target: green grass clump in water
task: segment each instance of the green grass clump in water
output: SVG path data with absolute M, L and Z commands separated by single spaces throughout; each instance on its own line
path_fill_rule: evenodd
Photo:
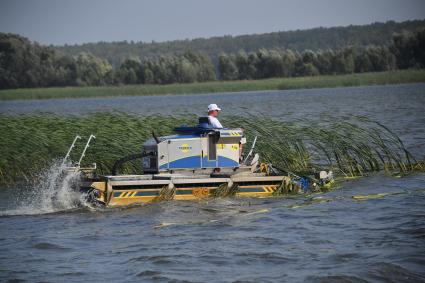
M 175 187 L 171 188 L 167 187 L 169 186 L 164 186 L 159 193 L 159 194 L 155 199 L 154 201 L 168 201 L 173 199 L 175 195 L 176 191 Z
M 12 185 L 18 182 L 32 183 L 41 172 L 50 166 L 53 160 L 63 158 L 76 134 L 83 137 L 71 154 L 71 159 L 77 161 L 90 134 L 94 134 L 96 138 L 88 150 L 82 164 L 89 165 L 95 161 L 98 166 L 97 174 L 110 174 L 112 166 L 116 160 L 129 154 L 140 152 L 143 142 L 151 137 L 152 130 L 159 136 L 172 133 L 173 128 L 182 124 L 195 124 L 197 120 L 196 116 L 181 118 L 160 116 L 140 117 L 123 114 L 100 113 L 81 117 L 70 117 L 55 115 L 10 116 L 0 115 L 0 186 Z M 223 122 L 230 127 L 244 127 L 249 141 L 258 134 L 257 151 L 263 159 L 278 167 L 298 174 L 309 173 L 323 168 L 341 172 L 349 176 L 361 175 L 367 172 L 381 170 L 407 172 L 414 169 L 412 164 L 418 164 L 405 148 L 402 142 L 392 131 L 380 124 L 362 117 L 353 118 L 345 121 L 323 121 L 319 124 L 303 121 L 292 123 L 284 123 L 272 119 L 257 117 L 224 117 Z M 124 174 L 141 173 L 141 160 L 136 160 L 125 165 L 120 171 Z M 249 149 L 249 142 L 244 148 Z
M 337 121 L 329 120 L 323 120 L 319 123 L 314 123 L 310 121 L 300 121 L 296 123 L 284 123 L 271 119 L 264 119 L 260 123 L 256 120 L 234 117 L 232 122 L 234 126 L 241 125 L 246 129 L 250 129 L 249 135 L 259 135 L 257 150 L 262 153 L 262 157 L 279 168 L 300 174 L 314 172 L 324 169 L 328 170 L 339 171 L 346 176 L 359 176 L 367 172 L 376 171 L 383 169 L 390 173 L 396 171 L 406 173 L 414 169 L 415 159 L 405 148 L 402 142 L 395 133 L 383 125 L 363 117 L 355 117 Z
M 350 74 L 342 75 L 328 75 L 304 77 L 286 78 L 276 78 L 257 80 L 227 81 L 219 81 L 198 83 L 182 84 L 156 85 L 135 85 L 113 86 L 87 87 L 62 87 L 40 88 L 18 89 L 0 90 L 0 100 L 43 99 L 48 99 L 102 97 L 129 96 L 191 94 L 225 92 L 258 91 L 267 90 L 303 89 L 308 88 L 340 87 L 353 86 L 378 85 L 425 82 L 425 70 L 422 69 L 418 70 L 411 69 L 407 70 L 402 70 L 371 73 Z
M 234 184 L 230 186 L 226 183 L 223 183 L 216 189 L 212 191 L 211 196 L 217 198 L 222 198 L 226 197 L 235 196 L 236 194 L 239 190 L 239 186 L 236 184 Z
M 301 189 L 301 187 L 297 185 L 292 183 L 293 182 L 288 182 L 288 184 L 285 180 L 281 182 L 281 183 L 273 193 L 273 196 L 278 196 L 292 194 L 297 194 Z

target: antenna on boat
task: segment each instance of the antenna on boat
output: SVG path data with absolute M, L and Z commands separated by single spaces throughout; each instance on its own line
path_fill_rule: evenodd
M 81 162 L 83 158 L 85 155 L 85 153 L 87 149 L 88 148 L 90 143 L 93 138 L 97 138 L 95 136 L 91 134 L 82 153 L 78 162 L 76 165 L 77 165 L 77 168 L 79 168 L 81 164 Z
M 257 138 L 257 136 L 255 136 L 255 137 L 250 150 L 245 159 L 243 162 L 245 165 L 247 161 L 250 156 L 251 156 L 256 144 Z
M 73 141 L 66 155 L 63 159 L 61 166 L 62 167 L 64 165 L 66 161 L 69 157 L 72 150 L 75 146 L 76 141 L 79 139 L 81 139 L 81 136 L 77 135 L 76 136 Z

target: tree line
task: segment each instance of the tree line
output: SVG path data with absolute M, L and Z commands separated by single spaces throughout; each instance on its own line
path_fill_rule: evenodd
M 319 51 L 316 52 L 309 50 L 300 53 L 289 50 L 282 50 L 276 49 L 270 50 L 260 49 L 259 51 L 250 53 L 240 52 L 238 54 L 230 55 L 222 54 L 219 58 L 219 71 L 222 80 L 228 80 L 261 79 L 275 77 L 290 77 L 341 74 L 386 71 L 396 69 L 396 58 L 387 47 L 378 47 L 372 46 L 364 49 L 360 49 L 352 47 L 348 47 L 335 51 L 331 50 Z
M 279 48 L 302 52 L 306 50 L 337 50 L 349 45 L 363 47 L 371 45 L 380 46 L 388 46 L 392 42 L 393 33 L 416 32 L 425 28 L 425 20 L 415 20 L 413 21 L 376 23 L 365 25 L 353 25 L 342 27 L 331 27 L 327 28 L 321 27 L 303 30 L 283 31 L 259 34 L 232 36 L 222 36 L 171 41 L 165 42 L 139 42 L 129 41 L 89 43 L 77 45 L 68 45 L 54 47 L 66 54 L 75 56 L 82 52 L 88 52 L 96 56 L 108 60 L 115 69 L 127 58 L 141 58 L 141 59 L 166 55 L 180 54 L 188 50 L 198 51 L 208 55 L 215 63 L 220 53 L 232 54 L 243 50 L 248 53 L 257 51 L 262 48 L 269 50 Z
M 261 79 L 275 77 L 287 77 L 344 74 L 355 73 L 389 71 L 389 70 L 413 68 L 425 68 L 425 29 L 421 31 L 413 33 L 403 33 L 394 35 L 392 42 L 389 46 L 347 47 L 336 50 L 321 50 L 315 51 L 307 50 L 301 53 L 292 50 L 278 49 L 274 49 L 270 50 L 262 49 L 256 52 L 247 53 L 243 51 L 232 55 L 222 54 L 219 57 L 219 72 L 221 80 Z
M 137 59 L 126 59 L 117 69 L 113 69 L 110 63 L 89 53 L 83 52 L 73 56 L 62 53 L 53 48 L 42 46 L 18 35 L 0 33 L 0 89 L 62 86 L 94 86 L 128 84 L 160 84 L 199 82 L 216 80 L 215 68 L 209 57 L 198 52 L 187 51 L 182 54 L 163 56 L 156 58 L 151 58 L 141 61 Z
M 113 84 L 160 84 L 183 83 L 202 82 L 216 80 L 215 68 L 210 58 L 204 54 L 197 52 L 187 51 L 180 55 L 175 55 L 161 56 L 157 58 L 151 58 L 141 61 L 137 59 L 126 59 L 115 72 L 113 79 L 114 79 Z
M 260 49 L 254 52 L 221 53 L 214 65 L 212 58 L 204 53 L 191 50 L 176 54 L 140 59 L 141 58 L 126 59 L 115 69 L 109 62 L 91 54 L 83 52 L 73 56 L 63 53 L 51 47 L 42 46 L 18 35 L 10 34 L 0 34 L 0 89 L 38 87 L 65 86 L 89 86 L 131 84 L 163 84 L 201 82 L 217 80 L 239 80 L 260 79 L 276 77 L 289 77 L 372 72 L 411 68 L 425 68 L 425 29 L 414 33 L 402 33 L 394 35 L 391 44 L 379 46 L 373 45 L 367 47 L 349 46 L 342 48 L 300 52 L 289 49 L 274 48 L 270 49 Z
M 108 82 L 108 77 L 112 72 L 112 66 L 105 60 L 99 58 L 87 53 L 81 53 L 76 56 L 64 55 L 52 48 L 43 46 L 31 42 L 26 38 L 17 35 L 0 33 L 0 89 L 34 87 L 67 86 L 82 86 L 101 85 Z

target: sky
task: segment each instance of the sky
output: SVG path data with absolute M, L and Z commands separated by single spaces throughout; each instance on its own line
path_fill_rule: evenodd
M 389 20 L 400 21 L 416 19 L 425 19 L 425 0 L 265 0 L 134 0 L 0 0 L 0 32 L 16 33 L 43 44 L 51 45 L 76 44 L 103 41 L 126 41 L 160 42 L 179 39 L 207 38 L 214 36 L 249 34 L 312 28 L 320 26 L 324 27 L 368 24 L 375 22 L 384 22 Z

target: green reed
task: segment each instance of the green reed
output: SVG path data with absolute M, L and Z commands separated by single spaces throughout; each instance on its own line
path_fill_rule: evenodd
M 53 115 L 35 115 L 13 116 L 0 115 L 0 186 L 13 185 L 19 182 L 31 183 L 55 160 L 63 158 L 76 134 L 82 136 L 83 140 L 78 142 L 71 155 L 72 160 L 77 161 L 86 141 L 90 134 L 94 134 L 96 138 L 88 150 L 82 165 L 89 165 L 96 162 L 98 166 L 97 174 L 110 174 L 112 166 L 116 160 L 126 155 L 140 152 L 143 142 L 152 137 L 152 130 L 158 136 L 171 134 L 174 127 L 183 124 L 194 125 L 198 118 L 194 116 L 184 117 L 153 116 L 143 117 L 118 113 L 99 113 L 81 117 Z M 416 162 L 395 133 L 385 126 L 363 117 L 355 117 L 342 121 L 322 120 L 319 124 L 308 121 L 283 122 L 263 117 L 242 117 L 223 117 L 223 123 L 229 127 L 244 127 L 248 141 L 252 141 L 254 136 L 258 136 L 256 151 L 260 153 L 261 159 L 268 162 L 279 168 L 299 174 L 309 173 L 323 169 L 330 169 L 348 176 L 357 176 L 372 171 L 382 170 L 405 173 L 419 167 L 422 171 L 424 166 Z M 142 173 L 141 160 L 135 160 L 124 165 L 120 172 L 131 174 Z M 249 151 L 250 142 L 244 148 Z
M 256 119 L 247 119 L 235 117 L 231 121 L 234 126 L 241 125 L 250 131 L 248 135 L 259 135 L 258 150 L 264 159 L 283 169 L 301 174 L 314 172 L 324 169 L 338 171 L 347 176 L 358 176 L 373 171 L 385 170 L 389 172 L 396 172 L 406 173 L 414 169 L 414 164 L 418 164 L 414 158 L 407 150 L 397 135 L 388 128 L 381 124 L 363 117 L 347 117 L 342 120 L 321 119 L 320 123 L 315 123 L 311 121 L 297 121 L 293 123 L 285 123 L 271 119 L 264 118 L 260 121 Z

